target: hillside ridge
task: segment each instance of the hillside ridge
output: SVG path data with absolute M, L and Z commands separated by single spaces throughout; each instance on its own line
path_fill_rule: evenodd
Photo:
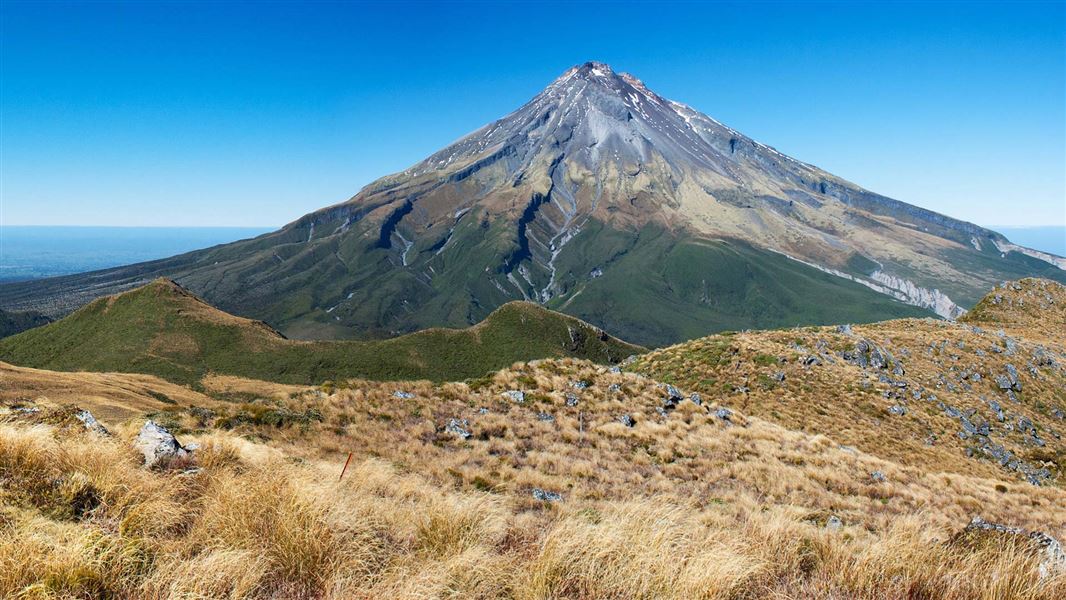
M 381 341 L 341 341 L 319 342 L 290 340 L 262 322 L 234 316 L 215 308 L 178 284 L 162 278 L 143 287 L 96 300 L 60 321 L 0 340 L 0 359 L 22 366 L 60 370 L 125 371 L 156 375 L 172 381 L 195 384 L 210 372 L 290 383 L 318 383 L 330 379 L 369 378 L 440 379 L 478 376 L 520 360 L 567 356 L 576 356 L 604 362 L 617 362 L 644 349 L 616 339 L 600 329 L 532 303 L 510 303 L 500 307 L 479 324 L 466 329 L 433 329 Z

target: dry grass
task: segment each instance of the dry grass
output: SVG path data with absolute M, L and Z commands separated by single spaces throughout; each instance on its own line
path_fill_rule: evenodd
M 198 472 L 143 470 L 127 442 L 135 430 L 121 427 L 113 440 L 51 425 L 0 424 L 0 480 L 4 481 L 0 519 L 0 596 L 7 598 L 115 597 L 120 598 L 728 598 L 740 597 L 999 598 L 1056 598 L 1066 591 L 1063 580 L 1037 577 L 1033 555 L 1013 546 L 990 546 L 978 551 L 947 543 L 949 534 L 916 513 L 877 533 L 855 525 L 832 532 L 807 520 L 795 508 L 703 506 L 655 496 L 629 501 L 569 501 L 532 509 L 511 495 L 449 489 L 376 459 L 363 460 L 338 484 L 334 464 L 296 461 L 282 452 L 226 434 L 204 435 Z
M 920 400 L 902 418 L 887 414 L 886 384 L 843 362 L 808 365 L 796 360 L 794 344 L 838 353 L 855 339 L 822 327 L 709 338 L 652 354 L 636 367 L 704 393 L 702 406 L 686 399 L 664 413 L 665 386 L 654 379 L 570 359 L 515 365 L 483 380 L 455 383 L 354 381 L 320 390 L 218 377 L 202 382 L 216 397 L 134 407 L 203 446 L 192 462 L 153 472 L 142 469 L 131 442 L 142 421 L 117 412 L 107 423 L 114 437 L 96 438 L 54 402 L 42 401 L 36 414 L 0 408 L 0 597 L 7 598 L 649 598 L 999 598 L 1048 599 L 1066 597 L 1066 576 L 1039 577 L 1035 549 L 1012 535 L 957 536 L 972 516 L 1066 538 L 1066 492 L 1056 480 L 1037 488 L 979 454 L 970 456 L 954 435 L 958 420 L 925 410 Z M 906 358 L 906 379 L 962 410 L 982 410 L 994 389 L 937 388 L 939 371 L 1002 370 L 1006 357 L 987 349 L 1006 342 L 994 333 L 923 321 L 897 321 L 855 328 L 855 332 Z M 1063 407 L 1061 369 L 1042 367 L 1036 375 L 1024 372 L 1024 393 L 1003 409 L 1038 423 L 1050 465 L 1062 443 L 1050 411 Z M 1012 360 L 1031 357 L 1036 346 L 1020 336 Z M 1019 452 L 1032 450 L 1007 430 L 996 437 Z M 343 482 L 336 480 L 348 451 L 356 456 Z M 537 488 L 562 495 L 555 503 L 533 498 Z M 38 371 L 24 385 L 43 386 L 49 373 Z M 446 428 L 454 418 L 471 434 L 465 438 Z M 776 371 L 785 371 L 785 381 L 760 387 Z M 501 394 L 510 389 L 524 392 L 521 404 Z M 923 443 L 931 431 L 939 436 L 933 447 Z
M 60 372 L 21 367 L 0 362 L 0 402 L 12 403 L 19 401 L 56 404 L 76 404 L 90 411 L 99 418 L 111 421 L 120 421 L 152 411 L 162 410 L 175 405 L 209 405 L 212 400 L 203 394 L 150 375 L 122 373 Z

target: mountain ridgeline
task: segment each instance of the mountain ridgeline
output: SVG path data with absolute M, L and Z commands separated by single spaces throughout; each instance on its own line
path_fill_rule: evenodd
M 196 384 L 207 374 L 233 375 L 284 383 L 312 384 L 353 378 L 446 380 L 476 377 L 519 361 L 553 357 L 578 357 L 602 363 L 616 362 L 644 349 L 616 339 L 586 323 L 530 303 L 514 302 L 500 307 L 479 324 L 463 330 L 431 329 L 383 341 L 359 341 L 307 342 L 290 340 L 262 322 L 241 318 L 217 310 L 170 280 L 158 280 L 138 289 L 97 300 L 59 321 L 0 340 L 0 360 L 21 366 L 55 370 L 142 373 L 185 384 Z
M 637 79 L 598 62 L 574 66 L 518 110 L 479 129 L 406 170 L 371 183 L 350 200 L 307 215 L 272 233 L 167 259 L 80 275 L 0 286 L 0 306 L 61 315 L 101 295 L 132 289 L 158 277 L 170 277 L 227 312 L 265 321 L 294 339 L 382 338 L 436 326 L 465 326 L 478 322 L 506 303 L 521 299 L 570 314 L 642 345 L 663 345 L 721 330 L 868 321 L 922 315 L 959 316 L 997 282 L 1031 276 L 1066 281 L 1066 259 L 1014 245 L 998 233 L 871 192 L 755 141 L 681 103 L 662 98 Z

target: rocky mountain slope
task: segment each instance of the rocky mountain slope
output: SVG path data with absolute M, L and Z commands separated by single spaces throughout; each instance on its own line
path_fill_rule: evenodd
M 0 305 L 62 312 L 100 295 L 142 285 L 151 277 L 170 276 L 225 310 L 271 323 L 291 337 L 385 337 L 431 326 L 473 324 L 507 301 L 530 300 L 572 314 L 641 344 L 662 345 L 726 329 L 867 321 L 924 314 L 957 317 L 996 282 L 1032 275 L 1066 281 L 1066 259 L 1015 246 L 998 233 L 873 193 L 755 141 L 685 105 L 660 97 L 637 79 L 597 62 L 574 66 L 518 110 L 466 136 L 410 168 L 370 184 L 350 200 L 304 216 L 275 233 L 174 258 L 67 278 L 0 286 Z
M 829 431 L 838 442 L 905 464 L 938 464 L 938 468 L 983 476 L 1020 479 L 1038 485 L 1062 485 L 1066 474 L 1066 291 L 1064 285 L 1044 280 L 1011 281 L 990 293 L 962 323 L 911 319 L 833 328 L 805 328 L 712 336 L 642 355 L 630 368 L 792 429 L 816 433 Z
M 0 359 L 22 366 L 59 370 L 114 371 L 146 373 L 179 383 L 198 383 L 208 372 L 294 383 L 320 383 L 326 380 L 362 377 L 381 379 L 439 379 L 477 376 L 520 360 L 570 356 L 613 363 L 644 349 L 619 340 L 586 323 L 530 303 L 514 302 L 500 307 L 478 325 L 462 330 L 432 329 L 383 341 L 302 342 L 289 340 L 262 322 L 236 317 L 217 310 L 170 280 L 159 280 L 139 289 L 99 299 L 55 323 L 0 340 Z

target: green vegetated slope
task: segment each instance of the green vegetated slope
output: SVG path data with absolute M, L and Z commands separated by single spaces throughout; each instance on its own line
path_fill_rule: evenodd
M 781 255 L 756 248 L 739 241 L 703 240 L 675 235 L 660 228 L 649 227 L 634 235 L 608 229 L 589 227 L 571 242 L 570 253 L 561 257 L 559 280 L 576 286 L 548 305 L 647 346 L 662 346 L 722 331 L 840 323 L 864 323 L 894 318 L 933 315 L 929 311 L 894 300 L 857 283 L 821 271 Z M 592 256 L 606 265 L 601 276 L 591 279 L 573 271 Z M 572 258 L 574 267 L 565 261 Z
M 503 305 L 478 325 L 462 330 L 432 329 L 388 340 L 360 342 L 350 341 L 309 342 L 289 340 L 262 322 L 235 317 L 212 307 L 171 281 L 160 280 L 136 290 L 97 300 L 62 320 L 0 341 L 0 359 L 17 365 L 60 370 L 118 371 L 154 374 L 175 382 L 194 384 L 204 375 L 211 372 L 289 383 L 311 383 L 350 378 L 387 379 L 462 379 L 480 375 L 516 362 L 540 358 L 572 356 L 602 362 L 615 362 L 643 349 L 612 337 L 593 326 L 532 304 L 517 302 Z
M 0 310 L 0 338 L 7 337 L 48 323 L 52 320 L 36 311 L 10 311 Z

